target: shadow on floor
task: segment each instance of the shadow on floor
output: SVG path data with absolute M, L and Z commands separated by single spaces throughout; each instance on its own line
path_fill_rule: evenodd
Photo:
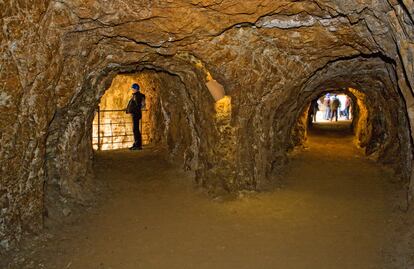
M 336 122 L 321 122 L 313 123 L 308 129 L 308 134 L 311 136 L 323 136 L 341 138 L 341 137 L 345 138 L 346 137 L 353 136 L 352 123 L 352 121 L 340 121 Z

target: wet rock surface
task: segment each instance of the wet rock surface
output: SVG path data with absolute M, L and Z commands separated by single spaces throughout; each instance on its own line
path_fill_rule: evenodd
M 365 137 L 367 150 L 398 169 L 405 184 L 409 185 L 414 119 L 414 66 L 414 36 L 413 3 L 409 1 L 260 1 L 170 1 L 31 1 L 4 1 L 0 3 L 2 30 L 0 34 L 0 131 L 1 146 L 0 151 L 0 245 L 2 249 L 10 249 L 25 231 L 36 232 L 42 228 L 47 206 L 46 190 L 54 188 L 61 196 L 85 202 L 94 185 L 93 171 L 92 124 L 95 107 L 118 73 L 139 73 L 149 69 L 156 73 L 162 95 L 154 121 L 158 126 L 157 138 L 173 160 L 182 160 L 183 166 L 196 172 L 196 182 L 213 194 L 241 190 L 256 190 L 272 181 L 286 162 L 287 152 L 298 140 L 294 131 L 303 110 L 315 96 L 330 88 L 351 87 L 365 93 L 370 111 L 369 137 Z M 205 85 L 211 77 L 223 85 L 229 97 L 227 107 L 216 107 Z

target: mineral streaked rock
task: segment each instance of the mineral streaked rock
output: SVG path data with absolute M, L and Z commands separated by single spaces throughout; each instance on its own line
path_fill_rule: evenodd
M 48 1 L 0 1 L 2 24 L 0 35 L 0 137 L 1 141 L 0 156 L 1 165 L 0 188 L 0 246 L 9 247 L 27 230 L 38 231 L 42 226 L 44 184 L 54 184 L 63 195 L 82 198 L 87 182 L 92 183 L 91 126 L 94 108 L 116 74 L 150 69 L 163 72 L 160 76 L 160 88 L 174 90 L 160 99 L 158 119 L 162 143 L 174 158 L 183 160 L 184 165 L 196 172 L 198 183 L 214 192 L 259 188 L 286 160 L 286 152 L 297 140 L 292 134 L 304 108 L 314 96 L 331 87 L 354 87 L 365 93 L 382 116 L 372 122 L 385 128 L 380 147 L 373 147 L 381 160 L 392 162 L 407 177 L 411 168 L 411 138 L 414 124 L 413 73 L 412 65 L 414 30 L 412 1 L 339 1 L 247 1 L 195 1 L 189 0 L 167 1 L 86 1 L 80 0 Z M 226 92 L 231 98 L 231 117 L 223 121 L 216 118 L 214 103 L 205 86 L 206 73 L 189 59 L 197 59 L 215 79 L 225 86 Z M 366 141 L 378 141 L 376 136 Z
M 293 15 L 289 16 L 285 15 L 276 15 L 269 18 L 267 17 L 260 19 L 256 24 L 257 26 L 267 28 L 275 28 L 288 29 L 293 28 L 308 27 L 313 26 L 317 22 L 316 18 L 310 15 L 304 14 L 296 14 L 298 15 Z M 323 24 L 327 24 L 329 23 L 325 23 Z

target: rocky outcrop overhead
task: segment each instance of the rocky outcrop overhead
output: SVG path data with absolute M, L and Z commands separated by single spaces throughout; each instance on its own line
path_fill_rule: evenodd
M 88 185 L 93 184 L 92 122 L 95 110 L 105 92 L 118 74 L 132 73 L 152 81 L 157 87 L 153 105 L 157 109 L 152 116 L 153 139 L 168 152 L 170 158 L 180 162 L 184 168 L 195 171 L 197 183 L 213 194 L 265 188 L 283 168 L 287 160 L 287 152 L 305 138 L 300 130 L 300 119 L 312 99 L 330 89 L 356 89 L 354 96 L 368 108 L 361 116 L 358 137 L 368 154 L 377 154 L 377 159 L 395 167 L 408 184 L 411 174 L 413 128 L 414 124 L 414 5 L 412 1 L 377 0 L 344 1 L 340 0 L 296 1 L 244 1 L 224 0 L 130 1 L 35 0 L 29 1 L 0 1 L 1 26 L 0 37 L 0 159 L 1 163 L 0 186 L 0 246 L 4 249 L 11 248 L 26 231 L 35 232 L 41 230 L 47 206 L 44 202 L 46 186 L 58 189 L 61 195 L 84 200 Z M 223 85 L 226 97 L 216 103 L 205 84 L 212 79 Z

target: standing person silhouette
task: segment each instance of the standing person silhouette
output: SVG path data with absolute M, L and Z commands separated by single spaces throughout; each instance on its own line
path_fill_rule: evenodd
M 350 114 L 351 98 L 348 96 L 346 96 L 345 107 L 345 112 L 344 110 L 346 118 L 348 121 L 350 118 Z
M 324 101 L 323 99 L 323 104 L 325 109 L 324 118 L 325 120 L 329 120 L 331 117 L 330 102 L 331 102 L 330 98 L 330 94 L 328 92 L 325 96 Z
M 140 121 L 142 117 L 142 109 L 145 103 L 145 95 L 140 92 L 140 87 L 138 84 L 134 83 L 131 87 L 133 91 L 133 93 L 131 98 L 128 104 L 126 111 L 127 114 L 131 114 L 133 123 L 134 145 L 128 149 L 132 150 L 141 150 L 142 148 L 142 138 L 140 130 Z
M 317 116 L 317 112 L 319 111 L 319 106 L 317 98 L 316 100 L 315 100 L 311 103 L 312 109 L 312 118 L 313 122 L 316 122 L 317 118 L 316 120 Z
M 315 121 L 316 123 L 316 116 L 319 109 L 319 107 L 317 101 L 319 100 L 313 100 L 311 103 L 308 113 L 308 126 L 312 126 Z
M 338 111 L 340 104 L 340 102 L 336 95 L 334 95 L 334 97 L 331 101 L 330 107 L 331 111 L 331 116 L 330 120 L 332 121 L 335 117 L 335 121 L 338 121 Z

